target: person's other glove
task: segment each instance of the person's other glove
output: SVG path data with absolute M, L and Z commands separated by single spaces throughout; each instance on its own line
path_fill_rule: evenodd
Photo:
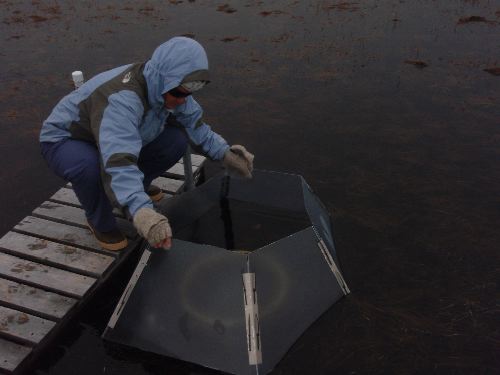
M 245 147 L 240 145 L 233 145 L 225 152 L 223 160 L 223 165 L 229 172 L 233 172 L 240 176 L 247 178 L 252 178 L 253 165 L 254 155 L 247 151 Z
M 155 247 L 162 247 L 168 249 L 171 247 L 171 242 L 172 232 L 168 220 L 165 216 L 158 213 L 154 210 L 150 208 L 140 208 L 133 217 L 133 223 L 139 234 Z

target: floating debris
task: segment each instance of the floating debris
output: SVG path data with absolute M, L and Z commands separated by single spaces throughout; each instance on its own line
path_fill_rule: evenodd
M 279 15 L 284 13 L 283 11 L 277 10 L 274 10 L 270 11 L 263 11 L 259 13 L 261 16 L 266 17 L 272 15 Z
M 324 11 L 325 10 L 330 10 L 332 9 L 340 11 L 348 11 L 353 12 L 359 10 L 359 3 L 353 2 L 352 3 L 346 2 L 342 2 L 340 3 L 332 4 L 323 6 Z
M 225 42 L 231 42 L 236 40 L 240 40 L 246 43 L 247 39 L 239 36 L 234 36 L 232 37 L 226 37 L 220 40 L 220 41 Z
M 225 4 L 217 7 L 217 11 L 228 13 L 233 13 L 237 11 L 237 10 L 229 6 L 229 4 Z
M 496 23 L 493 21 L 487 20 L 487 19 L 481 16 L 471 16 L 467 17 L 461 17 L 457 23 L 458 24 L 475 23 L 473 22 L 478 23 L 480 22 L 485 23 Z
M 42 9 L 48 13 L 54 15 L 60 15 L 62 14 L 61 9 L 59 5 L 54 5 L 56 6 L 50 6 L 43 8 Z
M 24 17 L 20 16 L 12 16 L 12 17 L 3 21 L 5 24 L 9 25 L 13 23 L 25 23 L 26 21 L 26 19 Z
M 500 67 L 491 67 L 493 68 L 488 68 L 484 69 L 484 71 L 496 76 L 500 76 Z
M 408 64 L 413 65 L 419 68 L 424 68 L 428 66 L 428 64 L 423 61 L 417 60 L 405 60 L 404 63 Z
M 25 36 L 26 35 L 22 34 L 20 35 L 13 35 L 8 38 L 7 39 L 7 40 L 18 39 L 19 39 Z
M 226 37 L 220 40 L 223 42 L 231 42 L 238 39 L 240 37 Z
M 284 33 L 276 37 L 271 38 L 271 42 L 274 43 L 279 43 L 286 42 L 290 37 L 290 35 L 286 33 Z
M 36 15 L 32 15 L 28 17 L 31 18 L 33 22 L 43 22 L 48 20 L 48 18 L 42 16 Z

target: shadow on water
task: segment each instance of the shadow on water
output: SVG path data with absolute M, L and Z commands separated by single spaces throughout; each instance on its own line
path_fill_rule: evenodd
M 500 326 L 498 299 L 500 220 L 500 165 L 498 46 L 500 3 L 486 0 L 439 1 L 255 1 L 237 2 L 189 1 L 61 2 L 1 0 L 0 102 L 2 166 L 0 204 L 3 213 L 0 228 L 3 234 L 57 190 L 62 182 L 50 174 L 39 156 L 37 138 L 40 124 L 60 97 L 70 91 L 69 72 L 82 69 L 87 77 L 106 69 L 126 63 L 144 60 L 159 43 L 174 35 L 184 34 L 196 38 L 207 48 L 213 82 L 197 96 L 205 110 L 205 119 L 231 143 L 243 144 L 256 155 L 256 167 L 302 174 L 332 213 L 337 248 L 352 295 L 333 306 L 300 339 L 275 370 L 274 374 L 335 373 L 494 373 L 499 371 Z M 46 357 L 33 365 L 35 374 L 105 374 L 214 373 L 193 365 L 146 354 L 106 348 L 99 337 L 128 277 L 124 276 L 97 298 Z M 213 172 L 219 168 L 215 164 L 208 167 Z

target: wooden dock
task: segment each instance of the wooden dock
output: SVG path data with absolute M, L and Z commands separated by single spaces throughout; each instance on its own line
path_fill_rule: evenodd
M 87 227 L 83 210 L 70 185 L 59 190 L 0 239 L 0 371 L 6 373 L 16 373 L 28 362 L 41 352 L 57 335 L 66 322 L 70 320 L 83 305 L 90 295 L 94 293 L 132 253 L 140 248 L 142 242 L 132 225 L 119 211 L 114 212 L 120 227 L 128 238 L 129 244 L 127 248 L 119 252 L 112 252 L 101 249 Z M 184 168 L 182 160 L 153 182 L 168 194 L 176 194 L 184 188 Z M 198 155 L 191 155 L 194 180 L 200 177 L 205 158 Z

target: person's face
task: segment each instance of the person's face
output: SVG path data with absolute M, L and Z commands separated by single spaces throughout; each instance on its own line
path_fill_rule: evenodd
M 188 91 L 181 86 L 179 86 L 172 90 L 171 90 L 163 95 L 164 100 L 164 104 L 167 109 L 174 109 L 178 106 L 185 103 L 186 101 L 187 96 L 190 95 L 189 91 Z

